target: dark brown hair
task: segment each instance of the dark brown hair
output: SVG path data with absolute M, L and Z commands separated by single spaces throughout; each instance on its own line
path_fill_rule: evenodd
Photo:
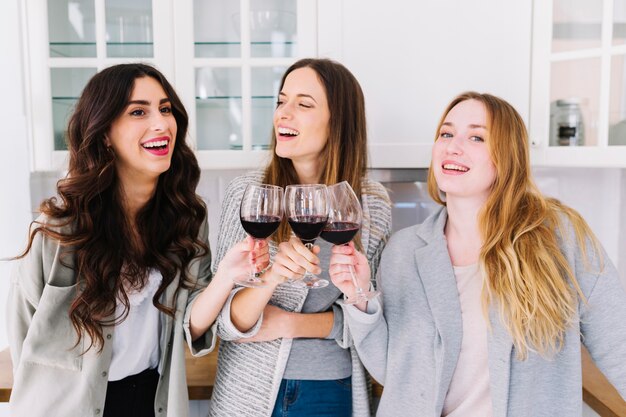
M 297 61 L 288 68 L 282 78 L 279 93 L 283 87 L 287 76 L 296 69 L 308 67 L 315 71 L 326 93 L 330 116 L 329 125 L 329 136 L 326 144 L 320 155 L 319 161 L 322 166 L 320 183 L 331 185 L 345 180 L 349 182 L 359 198 L 362 192 L 361 182 L 366 173 L 367 165 L 367 139 L 364 95 L 358 82 L 352 73 L 340 63 L 327 59 L 308 58 Z M 299 183 L 296 172 L 290 159 L 280 157 L 274 152 L 271 161 L 265 171 L 264 183 L 283 186 Z M 280 227 L 273 239 L 279 241 L 287 240 L 290 233 L 288 224 L 284 219 Z M 276 150 L 276 132 L 272 131 L 271 150 Z
M 89 336 L 90 344 L 86 350 L 103 345 L 102 327 L 113 325 L 122 321 L 128 313 L 129 303 L 126 292 L 128 288 L 139 289 L 145 286 L 150 268 L 158 269 L 164 278 L 153 299 L 153 303 L 161 311 L 173 317 L 176 307 L 170 300 L 160 301 L 161 297 L 180 271 L 181 275 L 176 294 L 181 286 L 189 287 L 187 269 L 192 259 L 207 253 L 208 247 L 197 238 L 206 214 L 206 207 L 195 191 L 201 172 L 193 152 L 185 142 L 189 118 L 174 89 L 160 72 L 152 66 L 136 63 L 111 66 L 96 74 L 86 85 L 68 123 L 67 142 L 69 153 L 69 167 L 67 175 L 57 183 L 57 191 L 60 201 L 54 197 L 41 202 L 40 211 L 48 218 L 47 222 L 34 222 L 26 251 L 21 256 L 29 252 L 36 233 L 60 241 L 64 257 L 71 255 L 77 281 L 77 293 L 68 313 L 78 334 L 77 345 L 85 334 Z M 126 108 L 134 87 L 135 80 L 143 77 L 151 77 L 160 83 L 170 101 L 172 112 L 177 124 L 177 133 L 170 168 L 160 175 L 154 196 L 137 214 L 135 219 L 128 219 L 123 209 L 115 165 L 115 154 L 105 146 L 105 138 L 113 122 Z M 116 301 L 119 297 L 124 308 L 121 316 L 115 317 Z M 141 243 L 133 243 L 131 227 L 134 222 Z M 61 232 L 58 226 L 69 226 L 70 233 Z

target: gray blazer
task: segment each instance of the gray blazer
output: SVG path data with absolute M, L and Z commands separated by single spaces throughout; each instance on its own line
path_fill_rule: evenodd
M 14 383 L 10 401 L 11 415 L 15 417 L 28 416 L 71 417 L 102 416 L 112 354 L 113 328 L 103 328 L 104 344 L 101 353 L 92 348 L 82 356 L 81 353 L 87 345 L 84 337 L 80 345 L 75 347 L 76 336 L 67 311 L 77 291 L 75 271 L 71 268 L 72 257 L 66 255 L 63 260 L 69 267 L 63 265 L 60 258 L 61 248 L 58 241 L 37 234 L 30 251 L 26 257 L 16 262 L 12 275 L 7 311 L 7 325 L 14 372 Z M 155 401 L 155 415 L 161 417 L 165 416 L 186 417 L 189 412 L 185 367 L 185 338 L 192 349 L 192 353 L 199 356 L 209 352 L 215 341 L 214 327 L 192 344 L 189 329 L 189 315 L 193 301 L 212 277 L 210 268 L 211 258 L 208 254 L 201 259 L 195 259 L 190 266 L 190 276 L 198 284 L 191 290 L 181 288 L 175 300 L 174 293 L 179 283 L 179 276 L 167 287 L 163 300 L 169 305 L 177 307 L 175 317 L 161 315 L 159 381 Z M 208 243 L 208 228 L 205 220 L 199 238 Z
M 361 360 L 372 376 L 385 386 L 377 416 L 441 416 L 444 400 L 458 360 L 462 338 L 462 319 L 455 278 L 443 233 L 447 217 L 446 208 L 441 208 L 420 225 L 401 230 L 391 238 L 383 253 L 378 277 L 383 297 L 369 303 L 367 314 L 351 306 L 344 306 L 345 316 Z M 494 309 L 490 310 L 491 331 L 488 339 L 490 387 L 494 417 L 529 417 L 580 416 L 582 412 L 581 340 L 589 350 L 593 359 L 622 396 L 626 396 L 626 294 L 619 281 L 617 271 L 603 252 L 605 265 L 600 274 L 598 258 L 593 258 L 590 267 L 586 268 L 572 232 L 562 243 L 562 248 L 588 301 L 587 305 L 579 301 L 578 313 L 566 335 L 563 349 L 550 360 L 531 352 L 525 361 L 518 360 L 511 338 Z

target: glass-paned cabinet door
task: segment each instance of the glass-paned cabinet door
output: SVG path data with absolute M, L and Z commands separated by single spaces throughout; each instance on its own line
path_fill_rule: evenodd
M 173 0 L 38 0 L 24 2 L 23 19 L 27 33 L 25 47 L 25 82 L 28 95 L 26 103 L 33 153 L 33 170 L 63 170 L 66 166 L 67 151 L 65 139 L 68 119 L 86 83 L 96 72 L 113 65 L 125 62 L 147 62 L 155 65 L 171 78 L 174 60 L 172 35 L 173 19 L 170 12 L 173 6 Z M 155 34 L 154 27 L 159 27 L 159 32 Z
M 65 134 L 68 120 L 81 93 L 88 80 L 96 73 L 96 68 L 51 68 L 50 73 L 52 100 L 51 98 L 54 139 L 54 151 L 67 150 Z
M 153 30 L 152 7 L 152 0 L 134 0 L 130 2 L 126 0 L 106 0 L 105 5 L 106 27 L 106 52 L 108 57 L 153 57 Z
M 553 7 L 552 40 L 552 52 L 560 52 L 601 47 L 602 37 L 602 26 L 603 6 L 602 1 L 576 0 L 554 0 Z
M 236 150 L 242 148 L 242 117 L 241 76 L 241 70 L 237 68 L 215 68 L 204 67 L 196 69 L 195 79 L 196 87 L 196 105 L 198 148 L 207 150 L 226 149 Z
M 193 0 L 193 9 L 194 47 L 194 57 L 214 58 L 241 57 L 241 33 L 240 26 L 241 6 L 239 1 L 207 0 Z
M 554 0 L 552 10 L 552 60 L 550 78 L 550 146 L 593 146 L 598 144 L 598 130 L 602 63 L 598 53 L 602 45 L 603 1 L 571 0 Z M 588 51 L 580 58 L 576 56 L 580 51 Z
M 251 113 L 252 117 L 252 149 L 268 149 L 271 139 L 273 128 L 273 115 L 277 104 L 278 94 L 281 78 L 287 67 L 279 66 L 274 67 L 251 68 L 251 78 L 252 98 L 251 103 L 252 109 Z
M 545 164 L 603 166 L 626 166 L 626 131 L 626 2 L 622 0 L 553 0 L 535 2 L 533 22 L 533 60 L 531 102 L 531 140 L 535 149 L 544 149 Z
M 613 45 L 618 46 L 622 48 L 622 53 L 616 53 L 611 56 L 610 73 L 610 86 L 609 123 L 608 142 L 610 146 L 626 146 L 626 49 L 626 11 L 626 2 L 622 0 L 615 0 L 613 14 Z
M 97 57 L 97 27 L 96 23 L 97 5 L 102 4 L 102 10 L 97 10 L 104 13 L 106 27 L 105 31 L 106 51 L 106 57 L 153 57 L 153 39 L 152 0 L 135 0 L 131 2 L 124 0 L 106 0 L 101 3 L 94 0 L 48 0 L 47 7 L 48 32 L 50 57 Z
M 47 5 L 48 24 L 49 52 L 49 57 L 96 57 L 96 46 L 95 9 L 93 0 L 48 0 Z
M 250 4 L 249 19 L 250 36 L 251 44 L 251 56 L 256 57 L 289 57 L 295 55 L 297 44 L 297 2 L 290 0 L 251 0 Z
M 600 92 L 600 78 L 601 62 L 599 58 L 579 59 L 553 62 L 551 67 L 550 116 L 550 146 L 577 146 L 598 145 L 598 115 Z
M 611 60 L 611 87 L 609 111 L 609 146 L 626 146 L 626 59 L 626 55 L 614 55 Z
M 292 0 L 250 0 L 243 3 L 247 12 L 242 11 L 242 2 L 236 1 L 214 0 L 194 0 L 194 46 L 195 57 L 242 57 L 242 43 L 249 51 L 249 55 L 253 57 L 289 57 L 295 55 L 297 40 L 297 2 Z
M 613 9 L 613 45 L 626 45 L 626 3 L 622 0 L 614 0 Z
M 186 27 L 186 21 L 181 18 L 176 23 L 181 27 L 176 30 L 182 43 L 191 42 L 192 48 L 182 47 L 177 54 L 177 86 L 183 95 L 192 90 L 195 102 L 190 113 L 190 133 L 199 151 L 231 151 L 248 152 L 268 149 L 272 130 L 272 121 L 280 80 L 286 68 L 300 56 L 316 56 L 316 22 L 315 17 L 316 1 L 306 0 L 191 0 L 193 9 L 187 20 L 193 21 L 193 28 Z M 181 67 L 181 62 L 191 62 L 192 76 L 189 68 Z

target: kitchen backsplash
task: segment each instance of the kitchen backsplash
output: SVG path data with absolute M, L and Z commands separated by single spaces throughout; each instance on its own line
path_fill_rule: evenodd
M 626 288 L 626 169 L 598 168 L 535 168 L 533 173 L 538 186 L 543 192 L 560 200 L 579 211 L 590 225 L 604 246 L 610 257 L 617 265 Z M 425 182 L 427 170 L 374 170 L 371 174 L 373 178 L 381 182 L 388 188 L 393 204 L 393 231 L 421 222 L 437 206 L 428 195 Z M 216 245 L 221 204 L 228 183 L 245 170 L 203 170 L 197 192 L 207 204 L 210 229 L 210 242 L 212 247 Z M 37 172 L 31 175 L 31 198 L 34 214 L 38 206 L 44 198 L 54 195 L 56 183 L 61 173 Z

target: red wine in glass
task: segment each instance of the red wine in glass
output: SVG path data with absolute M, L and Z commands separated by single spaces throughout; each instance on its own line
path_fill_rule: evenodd
M 325 226 L 328 218 L 328 193 L 325 184 L 298 184 L 287 186 L 285 192 L 285 213 L 289 223 L 294 233 L 308 249 L 312 249 L 315 241 Z M 329 281 L 325 279 L 321 279 L 307 271 L 301 280 L 292 283 L 305 285 L 310 288 L 322 288 L 328 285 Z
M 327 223 L 327 216 L 297 216 L 294 218 L 290 218 L 288 221 L 292 229 L 304 244 L 313 244 Z
M 360 229 L 360 224 L 352 222 L 337 221 L 337 222 L 328 223 L 322 231 L 320 235 L 321 238 L 335 245 L 343 245 L 349 243 Z
M 240 207 L 240 219 L 242 226 L 247 233 L 256 240 L 261 240 L 266 239 L 272 235 L 280 225 L 282 218 L 283 189 L 281 187 L 265 184 L 249 184 L 244 192 Z M 243 286 L 250 287 L 263 287 L 265 283 L 256 275 L 256 265 L 252 265 L 252 272 L 248 275 L 234 278 L 235 282 Z
M 347 181 L 343 181 L 328 187 L 329 201 L 330 206 L 329 211 L 328 222 L 321 233 L 321 237 L 325 240 L 336 245 L 343 245 L 347 244 L 351 241 L 361 228 L 362 216 L 362 210 L 359 199 Z M 354 271 L 354 268 L 350 264 L 349 269 L 355 290 L 355 295 L 350 298 L 344 295 L 344 302 L 348 304 L 355 304 L 360 302 L 367 301 L 377 295 L 378 292 L 361 288 Z
M 262 215 L 260 216 L 251 216 L 241 217 L 242 226 L 249 235 L 256 239 L 265 239 L 272 235 L 278 228 L 282 220 L 280 216 Z

